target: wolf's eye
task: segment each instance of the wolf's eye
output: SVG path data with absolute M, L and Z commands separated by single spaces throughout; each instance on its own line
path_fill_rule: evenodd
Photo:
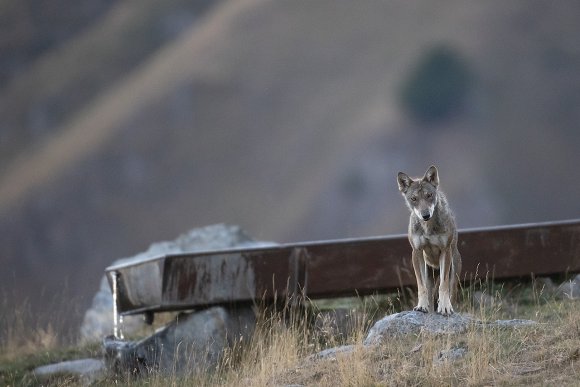
M 412 198 L 411 196 L 411 201 L 415 202 L 417 199 L 414 195 Z
M 433 195 L 431 194 L 433 193 L 429 193 L 425 196 L 430 199 Z

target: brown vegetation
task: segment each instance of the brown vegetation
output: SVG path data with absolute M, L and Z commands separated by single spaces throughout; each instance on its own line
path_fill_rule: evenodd
M 492 306 L 475 308 L 468 302 L 473 292 L 469 289 L 463 291 L 464 299 L 459 309 L 464 313 L 468 312 L 485 321 L 509 317 L 532 318 L 541 324 L 514 329 L 473 327 L 463 334 L 451 335 L 437 335 L 419 334 L 393 338 L 385 345 L 365 347 L 362 343 L 379 305 L 381 315 L 385 313 L 385 305 L 390 303 L 389 312 L 393 311 L 392 304 L 400 301 L 396 296 L 368 298 L 358 303 L 351 328 L 346 336 L 329 336 L 324 329 L 313 329 L 310 322 L 320 310 L 313 306 L 307 313 L 292 313 L 290 307 L 278 313 L 264 313 L 254 335 L 249 342 L 241 342 L 226 352 L 218 368 L 191 375 L 166 375 L 154 373 L 136 378 L 124 375 L 110 376 L 97 385 L 167 386 L 176 385 L 270 386 L 275 385 L 358 386 L 381 385 L 543 385 L 548 384 L 575 385 L 580 375 L 580 311 L 576 301 L 557 301 L 527 287 L 509 285 L 509 289 L 500 286 L 483 290 L 499 301 Z M 2 342 L 2 354 L 12 351 L 10 356 L 3 355 L 0 364 L 0 383 L 34 382 L 34 378 L 27 372 L 43 362 L 96 353 L 95 346 L 67 351 L 53 346 L 55 339 L 48 340 L 45 349 L 38 346 L 50 332 L 38 331 L 41 341 L 29 336 L 31 346 L 21 346 L 17 349 L 6 341 Z M 316 356 L 322 349 L 350 343 L 355 349 L 327 357 Z M 78 384 L 72 376 L 62 375 L 50 382 L 59 386 Z M 458 348 L 466 350 L 465 355 L 455 359 L 445 354 Z M 33 354 L 27 348 L 37 346 Z M 18 337 L 12 337 L 11 342 L 19 341 Z M 14 331 L 7 336 L 22 334 Z M 46 353 L 43 359 L 40 353 Z

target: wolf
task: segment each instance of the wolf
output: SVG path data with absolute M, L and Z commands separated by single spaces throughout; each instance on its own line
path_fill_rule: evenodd
M 411 213 L 408 231 L 408 236 L 412 249 L 412 261 L 418 288 L 418 303 L 414 310 L 426 313 L 434 311 L 434 290 L 438 287 L 438 300 L 437 313 L 448 316 L 454 313 L 451 301 L 455 297 L 457 282 L 460 277 L 462 260 L 457 247 L 458 239 L 458 233 L 454 217 L 444 194 L 439 188 L 439 174 L 436 166 L 430 166 L 422 178 L 412 179 L 407 174 L 399 172 L 397 178 L 399 189 Z

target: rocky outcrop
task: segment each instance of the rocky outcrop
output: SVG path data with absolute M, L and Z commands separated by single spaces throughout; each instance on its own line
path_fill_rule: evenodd
M 580 299 L 580 273 L 576 277 L 568 281 L 563 282 L 556 290 L 555 294 L 557 298 L 566 299 Z
M 147 374 L 151 372 L 171 373 L 179 375 L 195 373 L 207 369 L 212 369 L 217 365 L 225 349 L 230 347 L 234 343 L 250 337 L 255 326 L 255 315 L 251 308 L 245 308 L 227 309 L 223 307 L 213 307 L 205 310 L 193 313 L 179 315 L 177 319 L 151 336 L 139 341 L 133 342 L 121 341 L 112 336 L 104 339 L 105 357 L 108 368 L 119 373 L 131 372 L 137 374 Z
M 162 255 L 224 249 L 236 247 L 250 247 L 271 246 L 275 243 L 256 241 L 250 237 L 238 226 L 219 224 L 190 230 L 173 241 L 165 241 L 152 244 L 149 249 L 132 257 L 116 260 L 113 265 L 124 263 L 137 262 Z M 91 308 L 86 311 L 83 322 L 80 329 L 81 337 L 84 341 L 100 341 L 104 337 L 113 333 L 113 304 L 111 290 L 107 280 L 103 276 L 99 290 L 94 297 Z M 141 328 L 144 323 L 140 316 L 125 316 L 122 328 L 126 334 L 130 334 Z
M 434 334 L 464 333 L 474 321 L 472 316 L 456 313 L 448 317 L 433 313 L 426 313 L 415 311 L 405 311 L 387 316 L 376 322 L 371 328 L 364 342 L 365 345 L 369 345 L 380 344 L 384 339 L 409 334 L 416 334 L 422 332 Z
M 534 284 L 534 289 L 538 294 L 557 299 L 564 299 L 575 300 L 580 299 L 580 274 L 577 274 L 575 277 L 563 282 L 559 285 L 555 284 L 553 280 L 549 277 L 540 277 L 535 279 Z
M 387 316 L 376 322 L 370 330 L 364 342 L 365 345 L 374 345 L 383 343 L 387 339 L 403 335 L 423 333 L 436 335 L 439 334 L 458 334 L 465 333 L 471 326 L 482 327 L 514 328 L 533 325 L 538 323 L 531 320 L 516 319 L 510 320 L 498 320 L 491 322 L 485 322 L 477 319 L 470 315 L 466 314 L 456 313 L 448 317 L 443 316 L 435 313 L 426 313 L 415 311 L 405 311 Z

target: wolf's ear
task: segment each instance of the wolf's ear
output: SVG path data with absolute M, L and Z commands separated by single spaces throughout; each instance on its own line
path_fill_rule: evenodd
M 431 166 L 426 172 L 422 180 L 430 183 L 436 187 L 439 185 L 439 180 L 438 171 L 436 167 L 435 166 Z
M 405 173 L 399 172 L 397 178 L 399 189 L 401 192 L 405 193 L 411 184 L 413 180 L 407 175 Z

